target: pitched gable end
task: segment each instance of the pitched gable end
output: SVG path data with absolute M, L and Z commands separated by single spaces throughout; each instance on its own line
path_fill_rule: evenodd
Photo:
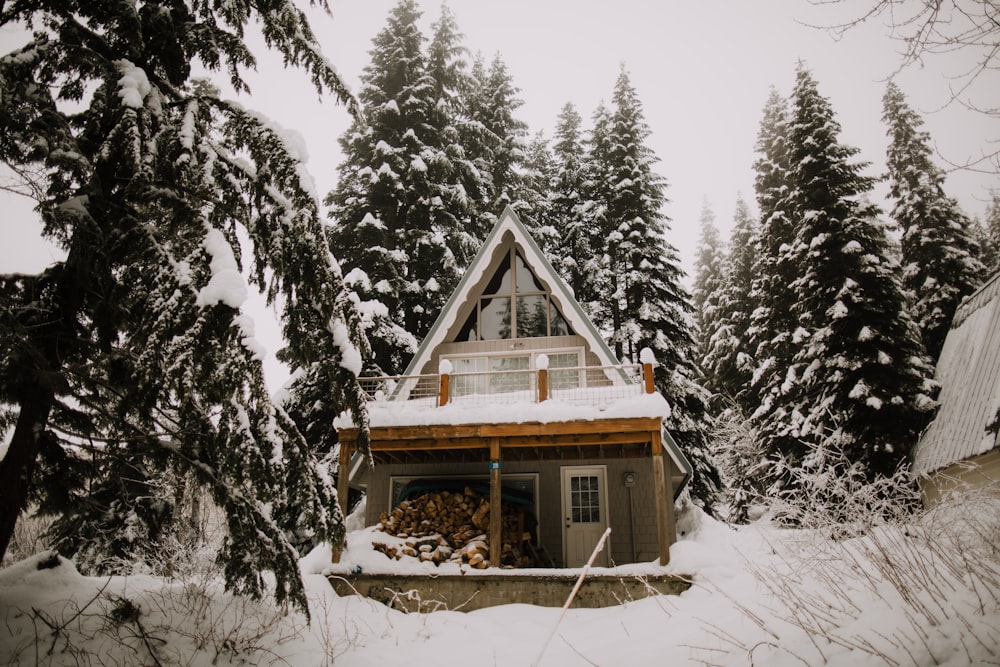
M 576 300 L 567 284 L 557 273 L 509 205 L 499 218 L 408 366 L 405 375 L 416 375 L 425 372 L 439 346 L 446 343 L 474 340 L 502 340 L 533 335 L 557 336 L 571 333 L 582 337 L 588 351 L 596 356 L 602 366 L 613 366 L 619 364 L 594 325 Z M 527 306 L 541 311 L 543 315 L 528 322 Z M 522 320 L 514 324 L 519 314 Z

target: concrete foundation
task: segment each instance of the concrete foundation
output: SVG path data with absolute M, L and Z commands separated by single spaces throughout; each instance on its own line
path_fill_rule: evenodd
M 551 607 L 563 607 L 579 575 L 568 574 L 564 575 L 473 574 L 420 577 L 409 575 L 362 574 L 328 576 L 336 593 L 341 596 L 361 595 L 406 612 L 429 612 L 442 610 L 467 611 L 507 604 L 526 604 Z M 689 581 L 679 576 L 642 577 L 587 576 L 573 600 L 572 608 L 596 608 L 612 606 L 653 595 L 682 593 L 690 587 Z

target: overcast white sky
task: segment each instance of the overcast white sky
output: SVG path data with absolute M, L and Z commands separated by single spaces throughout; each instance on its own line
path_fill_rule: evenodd
M 848 0 L 847 7 L 811 4 L 805 0 L 696 0 L 503 0 L 452 0 L 448 1 L 471 52 L 481 51 L 488 59 L 500 52 L 525 103 L 518 112 L 533 134 L 542 129 L 549 138 L 563 104 L 572 101 L 588 126 L 599 100 L 609 101 L 622 62 L 627 67 L 653 133 L 648 142 L 661 161 L 657 169 L 668 181 L 666 215 L 672 220 L 669 241 L 679 250 L 685 271 L 692 272 L 701 203 L 706 196 L 715 213 L 718 225 L 727 238 L 738 192 L 753 206 L 753 149 L 764 103 L 773 84 L 785 95 L 790 94 L 797 62 L 802 59 L 813 72 L 821 94 L 830 99 L 843 128 L 842 141 L 861 149 L 860 159 L 872 162 L 871 176 L 882 172 L 887 140 L 880 113 L 885 79 L 898 67 L 900 44 L 890 39 L 883 20 L 850 31 L 840 40 L 805 24 L 831 25 L 852 13 L 861 13 L 875 0 Z M 340 157 L 337 139 L 350 124 L 346 111 L 329 100 L 321 103 L 303 75 L 283 69 L 279 59 L 262 57 L 258 74 L 251 78 L 252 95 L 239 101 L 305 136 L 310 155 L 309 166 L 321 197 L 333 188 Z M 961 51 L 946 62 L 935 58 L 896 77 L 913 106 L 925 114 L 926 128 L 943 154 L 957 162 L 980 154 L 1000 137 L 1000 123 L 955 105 L 936 112 L 949 98 L 950 77 L 973 65 L 973 54 Z M 333 16 L 309 10 L 325 54 L 355 91 L 373 39 L 397 0 L 329 0 Z M 52 256 L 37 244 L 29 205 L 5 200 L 0 249 L 0 271 L 35 270 Z M 970 215 L 982 217 L 991 187 L 1000 187 L 998 176 L 959 172 L 949 176 L 948 188 Z M 422 1 L 424 35 L 439 15 L 440 2 Z M 981 83 L 993 98 L 978 101 L 1000 108 L 1000 83 L 995 79 Z M 19 39 L 9 31 L 0 32 L 0 52 L 7 52 Z

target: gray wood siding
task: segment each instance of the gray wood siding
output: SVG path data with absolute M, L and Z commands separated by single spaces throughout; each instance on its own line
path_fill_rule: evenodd
M 538 474 L 538 531 L 540 543 L 557 564 L 561 566 L 563 520 L 561 506 L 561 466 L 604 465 L 607 471 L 609 526 L 613 529 L 610 538 L 610 554 L 612 563 L 648 562 L 658 558 L 654 481 L 651 458 L 618 459 L 568 459 L 560 461 L 503 461 L 503 474 L 526 473 Z M 389 485 L 391 477 L 443 477 L 469 475 L 488 477 L 487 463 L 456 463 L 415 465 L 399 464 L 380 464 L 366 476 L 367 487 L 366 525 L 376 525 L 382 513 L 389 511 Z M 624 486 L 624 474 L 632 471 L 636 476 L 635 486 L 629 489 Z M 682 481 L 679 472 L 671 463 L 673 485 L 678 485 Z

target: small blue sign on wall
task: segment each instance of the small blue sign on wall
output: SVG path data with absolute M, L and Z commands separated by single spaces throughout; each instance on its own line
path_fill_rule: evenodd
M 489 465 L 489 469 L 492 470 L 500 470 L 502 466 L 500 461 L 496 460 L 498 461 L 490 461 Z

